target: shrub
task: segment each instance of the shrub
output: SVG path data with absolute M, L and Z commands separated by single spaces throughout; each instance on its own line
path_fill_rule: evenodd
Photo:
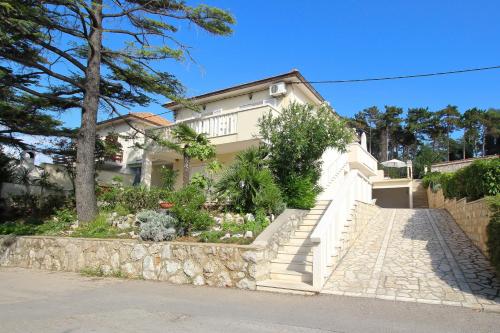
M 430 187 L 433 192 L 437 191 L 440 187 L 441 180 L 440 180 L 442 173 L 438 172 L 428 172 L 422 179 L 422 184 L 426 189 Z
M 56 211 L 52 218 L 46 221 L 38 227 L 37 233 L 45 235 L 57 235 L 66 230 L 77 220 L 76 214 L 73 210 L 69 209 L 61 209 Z
M 279 214 L 284 208 L 281 191 L 275 182 L 271 172 L 266 166 L 264 160 L 265 156 L 263 151 L 257 148 L 251 148 L 238 154 L 235 161 L 223 174 L 216 186 L 216 192 L 221 200 L 227 202 L 230 208 L 239 212 L 255 212 L 260 209 L 264 210 L 269 213 Z
M 14 222 L 8 222 L 0 224 L 0 235 L 7 235 L 11 234 L 20 236 L 23 235 L 33 235 L 37 234 L 37 229 L 38 225 L 37 224 L 29 223 L 21 223 L 21 221 L 18 221 Z
M 167 240 L 171 240 L 175 237 L 176 233 L 175 226 L 178 222 L 175 218 L 169 215 L 163 214 L 153 211 L 149 210 L 145 210 L 137 214 L 137 219 L 141 222 L 140 227 L 140 234 L 141 239 L 146 240 L 151 240 L 157 242 Z
M 284 191 L 287 203 L 291 207 L 301 209 L 310 209 L 315 206 L 316 198 L 321 190 L 316 184 L 311 176 L 302 176 L 293 175 L 286 181 L 286 187 Z
M 494 196 L 500 193 L 500 159 L 496 158 L 490 160 L 476 161 L 470 165 L 453 173 L 430 173 L 424 177 L 424 186 L 431 186 L 431 189 L 436 190 L 439 188 L 443 188 L 443 193 L 446 198 L 461 198 L 465 197 L 471 200 L 476 200 L 485 196 Z
M 287 190 L 293 188 L 297 185 L 288 183 L 295 181 L 295 177 L 312 177 L 309 179 L 315 186 L 319 178 L 321 167 L 321 157 L 327 148 L 336 148 L 342 151 L 353 138 L 353 132 L 345 122 L 335 115 L 331 108 L 325 105 L 318 107 L 296 103 L 292 103 L 281 111 L 279 115 L 268 114 L 263 116 L 259 122 L 260 133 L 266 143 L 266 147 L 269 152 L 269 166 L 280 188 L 284 193 L 288 206 L 294 207 L 296 203 L 302 204 L 300 195 L 292 191 Z M 305 188 L 303 184 L 301 188 Z
M 203 190 L 194 185 L 188 185 L 178 191 L 171 194 L 170 201 L 174 203 L 174 205 L 171 210 L 178 221 L 176 225 L 177 232 L 181 235 L 184 235 L 195 230 L 199 231 L 206 230 L 213 224 L 213 220 L 208 213 L 203 208 L 206 199 Z
M 493 197 L 489 197 L 487 200 L 491 210 L 492 216 L 487 228 L 488 236 L 488 248 L 491 262 L 496 269 L 500 275 L 500 194 Z
M 126 210 L 127 211 L 133 213 L 146 209 L 154 209 L 158 208 L 159 202 L 163 200 L 167 197 L 169 192 L 163 189 L 153 187 L 149 189 L 143 186 L 128 186 L 122 187 L 101 188 L 98 192 L 98 199 L 101 207 L 107 210 L 115 209 L 118 205 L 122 211 Z
M 110 224 L 107 220 L 107 215 L 103 213 L 100 213 L 95 220 L 84 224 L 78 227 L 71 235 L 73 237 L 103 238 L 109 238 L 116 237 L 118 233 L 118 229 L 114 228 Z

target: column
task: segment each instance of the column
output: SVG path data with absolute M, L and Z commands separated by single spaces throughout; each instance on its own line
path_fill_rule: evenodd
M 141 184 L 149 188 L 151 185 L 152 164 L 152 162 L 150 156 L 144 152 L 142 161 L 141 174 Z

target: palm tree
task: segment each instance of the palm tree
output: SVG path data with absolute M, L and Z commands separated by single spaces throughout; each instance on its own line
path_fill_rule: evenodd
M 186 186 L 190 180 L 190 164 L 192 157 L 201 161 L 209 159 L 215 156 L 215 149 L 211 144 L 205 133 L 198 134 L 197 132 L 185 123 L 181 123 L 173 127 L 171 134 L 173 140 L 160 140 L 159 143 L 164 146 L 175 151 L 183 156 L 183 186 Z

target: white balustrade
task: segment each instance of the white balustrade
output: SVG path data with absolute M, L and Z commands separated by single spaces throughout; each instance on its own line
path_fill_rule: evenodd
M 163 133 L 164 138 L 169 139 L 171 138 L 171 131 L 177 124 L 182 123 L 186 124 L 198 133 L 205 133 L 208 138 L 213 138 L 237 133 L 237 126 L 238 112 L 228 114 L 212 116 L 181 121 L 168 126 L 153 129 L 154 132 L 159 131 Z
M 320 200 L 331 200 L 323 215 L 310 236 L 310 240 L 314 244 L 313 251 L 313 287 L 320 290 L 331 272 L 330 269 L 333 263 L 332 258 L 336 255 L 341 243 L 342 232 L 347 222 L 350 213 L 356 201 L 371 202 L 371 184 L 368 178 L 356 169 L 350 169 L 346 154 L 336 153 L 331 152 L 323 156 L 324 163 L 322 170 L 324 174 L 320 181 L 321 185 L 328 184 L 328 186 L 320 196 Z

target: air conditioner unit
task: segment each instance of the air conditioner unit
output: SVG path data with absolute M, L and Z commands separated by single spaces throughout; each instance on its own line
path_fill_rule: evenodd
M 271 96 L 281 96 L 286 94 L 286 86 L 284 82 L 277 82 L 279 83 L 272 84 L 269 88 L 269 92 Z

